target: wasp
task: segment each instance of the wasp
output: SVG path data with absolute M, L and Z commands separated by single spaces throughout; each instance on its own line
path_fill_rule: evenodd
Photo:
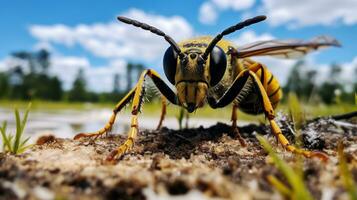
M 126 105 L 132 102 L 131 113 L 131 127 L 126 141 L 107 156 L 106 160 L 110 161 L 123 155 L 132 148 L 138 133 L 138 115 L 142 108 L 145 86 L 144 81 L 148 76 L 162 95 L 162 112 L 159 125 L 160 126 L 166 112 L 166 100 L 185 109 L 190 113 L 207 104 L 214 109 L 225 107 L 231 105 L 232 109 L 231 119 L 232 123 L 232 130 L 239 140 L 242 146 L 246 145 L 243 138 L 239 134 L 236 124 L 237 118 L 237 108 L 247 113 L 255 115 L 263 113 L 271 126 L 271 130 L 281 145 L 290 152 L 308 157 L 317 157 L 327 161 L 327 155 L 322 152 L 305 150 L 294 146 L 285 138 L 275 120 L 274 111 L 282 97 L 282 90 L 277 80 L 264 64 L 255 61 L 249 58 L 253 56 L 273 56 L 289 58 L 295 58 L 324 47 L 335 46 L 340 46 L 339 42 L 331 37 L 321 36 L 309 41 L 293 40 L 274 40 L 258 42 L 238 47 L 232 43 L 222 38 L 227 35 L 251 25 L 265 20 L 267 16 L 257 16 L 246 20 L 229 27 L 214 37 L 205 36 L 190 39 L 177 43 L 168 35 L 162 31 L 152 26 L 120 15 L 117 20 L 149 31 L 164 38 L 170 45 L 163 56 L 163 68 L 168 81 L 177 88 L 175 93 L 165 82 L 156 71 L 149 69 L 143 71 L 137 83 L 115 107 L 109 120 L 103 128 L 93 133 L 81 133 L 76 135 L 74 139 L 85 137 L 97 137 L 109 132 L 112 128 L 117 115 Z

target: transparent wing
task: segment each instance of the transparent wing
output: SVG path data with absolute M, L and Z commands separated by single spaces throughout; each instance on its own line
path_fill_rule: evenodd
M 262 41 L 248 44 L 237 48 L 237 53 L 239 58 L 249 57 L 254 56 L 272 56 L 282 58 L 297 58 L 301 57 L 310 52 L 331 46 L 341 46 L 339 42 L 335 39 L 331 37 L 325 36 L 319 36 L 309 41 L 297 40 L 276 40 Z

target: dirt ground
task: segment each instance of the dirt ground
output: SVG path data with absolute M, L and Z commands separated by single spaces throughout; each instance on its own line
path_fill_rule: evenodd
M 220 123 L 208 128 L 201 127 L 192 129 L 174 130 L 163 128 L 158 131 L 142 131 L 133 150 L 114 165 L 103 164 L 103 160 L 110 152 L 125 140 L 125 136 L 117 135 L 95 140 L 87 139 L 76 141 L 69 139 L 51 138 L 42 138 L 41 145 L 36 145 L 21 155 L 0 154 L 0 199 L 151 199 L 268 199 L 284 199 L 267 181 L 267 175 L 274 175 L 284 182 L 286 180 L 273 164 L 255 137 L 257 133 L 265 136 L 284 160 L 293 165 L 296 160 L 295 156 L 277 146 L 275 138 L 271 135 L 269 127 L 264 125 L 249 125 L 238 128 L 248 144 L 244 149 L 236 138 L 230 135 L 230 126 Z M 304 180 L 315 199 L 348 199 L 338 172 L 338 163 L 336 150 L 338 142 L 342 140 L 345 145 L 345 152 L 355 180 L 357 182 L 357 118 L 348 120 L 321 119 L 313 121 L 305 125 L 302 131 L 303 135 L 303 146 L 310 149 L 321 150 L 329 155 L 329 162 L 324 163 L 317 159 L 304 159 Z M 278 124 L 283 127 L 284 133 L 292 142 L 296 139 L 290 130 L 286 117 L 280 115 Z

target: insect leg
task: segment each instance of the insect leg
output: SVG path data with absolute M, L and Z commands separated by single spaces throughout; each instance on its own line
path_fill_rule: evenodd
M 79 139 L 83 137 L 94 137 L 96 138 L 110 131 L 111 130 L 116 118 L 116 116 L 133 98 L 136 90 L 135 86 L 132 90 L 130 90 L 128 94 L 120 101 L 118 103 L 113 110 L 113 114 L 111 116 L 109 120 L 104 127 L 97 131 L 92 133 L 81 133 L 77 134 L 74 138 L 75 140 Z M 177 105 L 177 99 L 176 95 L 165 83 L 159 76 L 157 73 L 150 69 L 150 73 L 152 73 L 152 80 L 163 96 L 162 98 L 166 98 L 172 103 Z M 166 111 L 166 106 L 165 109 Z
M 248 67 L 248 68 L 255 73 L 258 73 L 259 70 L 261 70 L 260 75 L 261 79 L 260 80 L 266 92 L 268 85 L 268 76 L 269 74 L 265 66 L 260 63 L 256 62 L 255 62 Z
M 75 140 L 79 139 L 83 137 L 98 137 L 104 134 L 104 133 L 108 133 L 111 130 L 116 118 L 117 113 L 121 111 L 125 106 L 125 105 L 131 101 L 134 95 L 136 89 L 135 87 L 131 90 L 130 90 L 128 94 L 120 101 L 118 103 L 113 110 L 113 114 L 111 116 L 109 120 L 104 127 L 97 131 L 92 133 L 81 133 L 77 134 L 74 138 Z
M 312 157 L 317 157 L 325 161 L 329 158 L 323 152 L 313 152 L 297 148 L 289 143 L 291 142 L 286 139 L 281 130 L 277 124 L 274 119 L 275 117 L 273 108 L 271 103 L 265 90 L 261 82 L 257 76 L 253 71 L 248 70 L 244 70 L 238 75 L 232 85 L 218 101 L 212 97 L 208 97 L 208 101 L 209 105 L 213 108 L 223 107 L 227 105 L 233 101 L 242 89 L 244 87 L 245 83 L 250 76 L 252 78 L 259 91 L 265 114 L 268 119 L 272 129 L 273 134 L 277 137 L 278 141 L 284 146 L 284 148 L 291 152 L 302 155 L 309 158 Z
M 238 106 L 235 104 L 233 104 L 232 111 L 231 122 L 232 120 L 232 132 L 238 139 L 243 147 L 247 146 L 245 141 L 241 136 L 237 127 L 237 110 Z
M 162 124 L 163 121 L 166 115 L 166 100 L 164 96 L 162 96 L 161 99 L 162 103 L 161 114 L 159 123 L 156 129 L 159 130 L 161 128 Z
M 325 154 L 321 152 L 313 152 L 298 148 L 290 144 L 290 143 L 283 134 L 281 130 L 277 124 L 274 119 L 275 117 L 274 111 L 271 103 L 265 90 L 264 91 L 264 87 L 254 72 L 250 71 L 249 72 L 250 76 L 252 77 L 256 85 L 258 86 L 259 90 L 262 100 L 265 113 L 265 114 L 269 121 L 273 134 L 277 137 L 278 141 L 282 144 L 284 148 L 293 153 L 299 154 L 304 156 L 308 158 L 315 157 L 319 158 L 324 161 L 328 161 L 328 156 Z
M 155 85 L 164 96 L 170 101 L 175 104 L 177 104 L 177 97 L 175 93 L 169 88 L 159 76 L 157 72 L 149 69 L 144 71 L 141 75 L 137 84 L 136 85 L 132 104 L 131 119 L 131 127 L 129 131 L 127 140 L 120 146 L 109 154 L 106 159 L 108 161 L 112 161 L 116 157 L 120 157 L 133 147 L 135 138 L 136 139 L 138 131 L 138 115 L 140 112 L 143 101 L 144 91 L 144 83 L 146 76 L 149 76 L 153 81 Z

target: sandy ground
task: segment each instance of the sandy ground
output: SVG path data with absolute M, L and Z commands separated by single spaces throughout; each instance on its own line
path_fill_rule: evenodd
M 158 131 L 142 131 L 133 150 L 114 165 L 105 164 L 103 160 L 111 151 L 124 141 L 125 137 L 120 135 L 112 136 L 95 140 L 87 139 L 76 141 L 70 139 L 44 138 L 40 145 L 35 145 L 25 153 L 21 155 L 0 154 L 0 199 L 175 199 L 283 199 L 266 180 L 267 175 L 274 175 L 283 181 L 287 181 L 275 167 L 255 137 L 256 132 L 265 135 L 281 157 L 289 163 L 293 165 L 297 158 L 276 145 L 275 139 L 271 136 L 269 128 L 264 125 L 247 125 L 238 127 L 249 146 L 242 148 L 239 141 L 230 135 L 230 126 L 220 123 L 208 128 L 185 129 L 180 131 L 163 128 Z M 303 130 L 303 143 L 306 148 L 322 150 L 329 155 L 329 163 L 324 163 L 317 159 L 304 159 L 304 181 L 313 195 L 317 199 L 347 199 L 338 171 L 336 149 L 338 141 L 343 141 L 345 145 L 345 152 L 355 180 L 357 181 L 357 119 L 346 121 L 337 121 L 330 119 L 324 119 L 307 124 Z M 294 136 L 289 130 L 289 126 L 285 117 L 280 117 L 280 125 L 284 128 L 284 132 L 290 140 L 295 140 Z

